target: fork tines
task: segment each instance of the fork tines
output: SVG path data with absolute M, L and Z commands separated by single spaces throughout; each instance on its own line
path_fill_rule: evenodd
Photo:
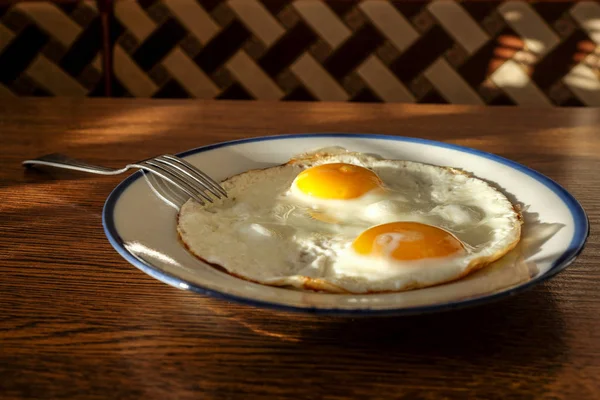
M 185 160 L 172 155 L 163 155 L 145 161 L 140 164 L 143 168 L 158 175 L 177 186 L 201 204 L 205 205 L 204 201 L 213 202 L 207 191 L 215 197 L 219 199 L 227 197 L 227 193 L 217 182 Z

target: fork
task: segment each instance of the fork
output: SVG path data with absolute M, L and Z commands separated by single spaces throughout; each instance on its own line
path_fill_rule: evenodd
M 38 166 L 47 166 L 105 175 L 115 175 L 123 173 L 133 168 L 141 169 L 159 176 L 184 192 L 203 206 L 208 202 L 213 202 L 207 191 L 218 199 L 228 196 L 225 189 L 217 182 L 185 160 L 172 155 L 163 155 L 129 164 L 120 169 L 110 168 L 93 165 L 68 157 L 62 154 L 54 153 L 34 159 L 22 161 L 22 164 L 27 167 Z

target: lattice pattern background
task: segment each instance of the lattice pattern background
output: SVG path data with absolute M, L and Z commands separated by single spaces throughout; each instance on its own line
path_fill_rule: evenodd
M 43 96 L 55 95 L 68 96 L 100 95 L 104 92 L 101 86 L 102 68 L 100 54 L 102 33 L 99 15 L 94 1 L 86 1 L 77 3 L 56 5 L 45 2 L 17 3 L 11 7 L 0 9 L 0 95 Z
M 457 1 L 335 0 L 117 0 L 110 28 L 113 44 L 112 96 L 187 98 L 405 102 L 551 106 L 600 105 L 600 4 L 596 2 Z M 55 6 L 48 3 L 21 3 L 0 12 L 0 90 L 21 94 L 93 95 L 101 90 L 98 53 L 100 28 L 94 3 L 83 2 L 70 6 Z M 44 66 L 62 72 L 61 86 L 53 75 L 41 73 L 40 58 Z M 52 7 L 53 17 L 43 16 L 42 7 L 46 12 Z

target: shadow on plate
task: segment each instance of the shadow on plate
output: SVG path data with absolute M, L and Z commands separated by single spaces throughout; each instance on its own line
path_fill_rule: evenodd
M 512 193 L 497 183 L 493 181 L 477 176 L 477 178 L 482 180 L 498 190 L 508 198 L 510 202 L 520 210 L 523 218 L 523 222 L 521 240 L 518 247 L 522 253 L 524 258 L 529 258 L 538 253 L 541 249 L 542 245 L 548 241 L 566 225 L 560 223 L 544 222 L 540 220 L 538 213 L 528 212 L 529 206 L 523 203 Z M 541 271 L 534 270 L 531 276 L 533 277 Z M 542 262 L 542 259 L 537 262 Z M 532 266 L 537 268 L 535 265 Z

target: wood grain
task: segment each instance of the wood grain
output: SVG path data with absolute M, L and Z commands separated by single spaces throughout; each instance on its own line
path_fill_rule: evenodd
M 600 222 L 600 134 L 600 110 L 592 109 L 473 108 L 460 106 L 366 105 L 362 104 L 166 101 L 98 99 L 13 99 L 0 102 L 0 342 L 0 398 L 5 399 L 238 399 L 261 398 L 300 399 L 600 399 L 600 269 L 600 245 L 595 226 Z M 19 161 L 51 152 L 63 152 L 89 161 L 114 166 L 162 153 L 170 153 L 225 140 L 282 133 L 339 131 L 397 134 L 447 141 L 499 154 L 532 167 L 558 181 L 579 199 L 589 214 L 592 233 L 585 251 L 574 264 L 551 281 L 513 298 L 473 309 L 409 318 L 349 319 L 316 317 L 262 310 L 179 291 L 149 277 L 124 261 L 111 247 L 102 231 L 101 212 L 105 198 L 122 177 L 99 177 L 74 173 L 23 171 Z

